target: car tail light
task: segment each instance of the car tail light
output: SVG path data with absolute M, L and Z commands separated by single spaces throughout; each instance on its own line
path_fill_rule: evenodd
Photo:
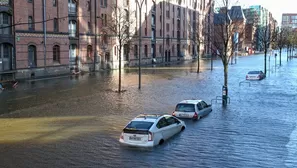
M 196 112 L 195 111 L 193 118 L 196 119 L 198 118 L 198 116 Z
M 260 75 L 259 75 L 256 77 L 260 79 Z
M 120 139 L 124 139 L 124 135 L 125 134 L 121 133 Z
M 148 141 L 153 141 L 153 136 L 152 132 L 149 132 L 148 137 Z
M 173 111 L 172 114 L 172 116 L 175 116 L 175 111 Z
M 248 75 L 246 75 L 246 79 L 248 79 Z

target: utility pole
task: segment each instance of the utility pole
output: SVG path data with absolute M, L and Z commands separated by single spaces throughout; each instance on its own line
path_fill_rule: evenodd
M 93 70 L 95 73 L 96 69 L 97 55 L 97 0 L 95 0 L 95 43 L 94 58 L 94 62 L 93 60 L 94 64 L 94 68 Z
M 44 38 L 43 43 L 44 53 L 43 51 L 44 55 L 44 69 L 46 72 L 46 41 L 47 37 L 46 39 L 47 34 L 46 31 L 47 31 L 46 22 L 46 0 L 43 0 L 43 26 Z
M 142 25 L 141 25 L 142 7 L 144 0 L 141 0 L 141 3 L 139 3 L 139 0 L 135 1 L 137 2 L 139 14 L 139 53 L 138 51 L 139 57 L 138 55 L 139 61 L 138 67 L 139 71 L 139 84 L 138 89 L 141 89 L 141 50 L 142 34 Z

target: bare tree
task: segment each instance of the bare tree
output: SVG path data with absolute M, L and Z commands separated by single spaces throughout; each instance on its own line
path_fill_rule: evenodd
M 136 31 L 133 26 L 135 23 L 135 19 L 131 18 L 133 10 L 132 12 L 123 6 L 121 6 L 118 4 L 113 4 L 109 6 L 111 10 L 110 14 L 106 16 L 104 16 L 103 21 L 104 26 L 106 27 L 105 31 L 108 32 L 108 36 L 114 39 L 116 47 L 118 51 L 119 59 L 119 81 L 118 90 L 119 94 L 122 90 L 121 89 L 121 80 L 122 60 L 122 54 L 123 54 L 122 50 L 124 49 L 126 53 L 130 51 L 131 44 L 133 40 L 133 36 L 135 35 Z
M 201 45 L 204 41 L 203 35 L 204 36 L 203 32 L 203 28 L 204 24 L 203 23 L 205 22 L 203 18 L 205 18 L 204 15 L 199 14 L 195 16 L 197 17 L 193 23 L 189 22 L 189 25 L 188 25 L 191 31 L 191 33 L 189 33 L 189 38 L 194 44 L 195 52 L 195 56 L 197 56 L 197 73 L 201 72 L 200 71 L 200 49 Z
M 289 36 L 288 36 L 290 31 L 289 28 L 283 27 L 282 27 L 278 33 L 275 35 L 277 35 L 275 41 L 276 39 L 276 43 L 279 50 L 279 64 L 281 67 L 281 58 L 282 50 L 286 45 L 288 46 L 290 45 Z
M 266 75 L 267 71 L 267 54 L 271 44 L 275 41 L 276 36 L 275 32 L 272 32 L 271 30 L 271 26 L 266 19 L 266 24 L 263 26 L 258 26 L 256 32 L 256 36 L 257 36 L 256 40 L 259 42 L 260 46 L 264 51 L 264 72 Z M 277 43 L 274 44 L 277 46 Z
M 218 14 L 217 12 L 214 17 L 214 28 L 215 30 L 213 34 L 214 35 L 213 48 L 218 56 L 221 58 L 224 68 L 224 84 L 223 89 L 225 89 L 225 95 L 223 95 L 223 104 L 226 104 L 227 99 L 228 95 L 228 66 L 229 62 L 233 55 L 235 50 L 235 46 L 236 42 L 238 46 L 239 43 L 242 43 L 238 40 L 243 40 L 242 35 L 244 31 L 244 25 L 241 21 L 236 19 L 232 20 L 229 14 L 229 5 L 230 5 L 228 0 L 221 0 L 219 1 L 223 3 Z M 237 18 L 236 15 L 235 18 Z M 237 38 L 234 37 L 236 36 Z

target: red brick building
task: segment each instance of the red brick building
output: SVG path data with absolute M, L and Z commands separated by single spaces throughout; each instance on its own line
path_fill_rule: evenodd
M 7 28 L 0 31 L 0 75 L 4 73 L 16 74 L 16 78 L 27 78 L 48 75 L 66 74 L 74 70 L 85 71 L 108 67 L 111 68 L 118 68 L 120 54 L 123 58 L 122 60 L 125 65 L 132 66 L 138 65 L 138 38 L 139 24 L 130 25 L 130 28 L 135 30 L 134 39 L 130 49 L 123 49 L 121 54 L 117 50 L 119 46 L 118 42 L 108 31 L 106 24 L 107 17 L 114 15 L 110 6 L 117 5 L 132 13 L 130 18 L 135 20 L 138 24 L 139 14 L 136 3 L 134 0 L 62 0 L 1 0 L 0 9 L 0 25 Z M 141 22 L 142 28 L 142 32 L 141 37 L 143 42 L 140 54 L 142 55 L 141 64 L 150 64 L 154 58 L 159 62 L 168 62 L 180 59 L 192 59 L 200 52 L 206 54 L 211 53 L 211 39 L 213 16 L 212 12 L 214 4 L 212 0 L 171 1 L 159 0 L 144 0 Z M 197 45 L 191 39 L 193 35 L 193 31 L 197 31 L 198 26 L 203 40 L 199 47 L 199 52 Z

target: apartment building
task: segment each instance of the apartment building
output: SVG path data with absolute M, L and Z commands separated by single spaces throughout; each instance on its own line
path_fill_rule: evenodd
M 290 27 L 294 29 L 297 29 L 297 13 L 285 13 L 283 14 L 282 15 L 282 21 L 281 26 L 284 27 Z

